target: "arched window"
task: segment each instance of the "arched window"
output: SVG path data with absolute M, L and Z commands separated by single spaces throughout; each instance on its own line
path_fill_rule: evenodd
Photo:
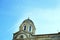
M 29 28 L 29 31 L 31 31 L 31 25 Z
M 21 35 L 20 38 L 23 38 L 23 35 Z
M 24 25 L 24 30 L 26 30 L 26 25 Z

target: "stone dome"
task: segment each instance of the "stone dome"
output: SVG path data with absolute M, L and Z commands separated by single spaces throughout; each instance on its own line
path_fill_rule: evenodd
M 34 24 L 33 21 L 28 18 L 29 19 L 24 20 L 21 25 L 19 29 L 21 32 L 22 30 L 27 32 L 32 33 L 34 34 L 36 29 Z M 30 26 L 31 26 L 31 27 L 30 28 Z M 25 28 L 24 29 L 24 27 L 25 27 Z M 29 31 L 30 30 L 32 31 Z

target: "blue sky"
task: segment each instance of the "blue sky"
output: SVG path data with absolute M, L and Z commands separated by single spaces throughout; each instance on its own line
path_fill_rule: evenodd
M 36 29 L 36 34 L 44 34 L 55 33 L 60 32 L 60 0 L 0 0 L 0 40 L 12 40 L 13 34 L 15 32 L 19 30 L 19 26 L 23 21 L 24 20 L 28 18 L 28 17 L 34 22 Z

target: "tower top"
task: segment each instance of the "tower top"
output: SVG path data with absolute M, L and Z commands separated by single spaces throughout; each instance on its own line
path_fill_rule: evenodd
M 20 31 L 24 31 L 29 33 L 34 34 L 36 29 L 34 24 L 32 20 L 28 18 L 29 19 L 25 19 L 22 23 L 19 28 Z

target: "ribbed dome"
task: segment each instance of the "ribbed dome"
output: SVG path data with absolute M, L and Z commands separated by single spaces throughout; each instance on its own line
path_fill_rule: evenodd
M 33 21 L 28 18 L 29 19 L 24 20 L 20 26 L 19 30 L 22 31 L 22 30 L 29 33 L 34 34 L 36 29 L 34 24 Z

